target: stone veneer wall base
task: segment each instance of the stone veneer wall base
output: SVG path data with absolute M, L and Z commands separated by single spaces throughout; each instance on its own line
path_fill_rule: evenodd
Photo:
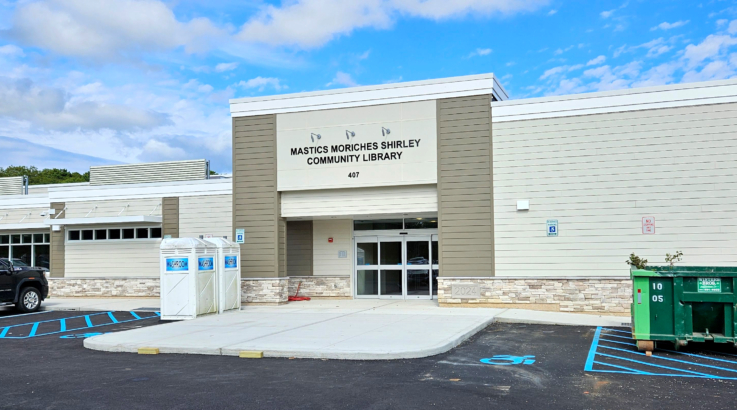
M 605 315 L 626 315 L 630 313 L 630 305 L 632 301 L 632 284 L 629 278 L 597 278 L 593 277 L 577 278 L 573 277 L 559 278 L 510 278 L 498 277 L 476 278 L 465 278 L 439 277 L 438 282 L 438 302 L 440 307 L 487 307 L 529 309 L 552 311 L 585 313 Z M 480 298 L 453 298 L 452 285 L 475 285 L 479 287 Z
M 350 276 L 293 276 L 289 278 L 289 295 L 294 296 L 297 292 L 297 288 L 299 285 L 299 292 L 298 296 L 309 297 L 318 300 L 326 299 L 338 300 L 353 299 L 353 290 Z
M 150 298 L 160 296 L 160 282 L 158 277 L 143 278 L 139 277 L 137 278 L 49 278 L 49 297 L 101 297 Z
M 241 278 L 241 303 L 244 305 L 280 305 L 288 302 L 288 294 L 289 278 L 285 277 L 279 278 Z

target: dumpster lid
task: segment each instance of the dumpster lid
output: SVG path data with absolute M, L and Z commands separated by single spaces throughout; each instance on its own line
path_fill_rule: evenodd
M 649 266 L 642 270 L 633 270 L 630 277 L 664 276 L 685 276 L 708 277 L 737 277 L 737 267 L 719 267 L 697 266 L 676 266 L 672 267 L 668 266 Z

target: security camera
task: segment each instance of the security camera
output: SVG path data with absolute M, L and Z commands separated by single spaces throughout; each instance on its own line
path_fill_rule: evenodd
M 41 218 L 42 217 L 45 217 L 47 215 L 47 211 L 44 211 L 40 213 Z

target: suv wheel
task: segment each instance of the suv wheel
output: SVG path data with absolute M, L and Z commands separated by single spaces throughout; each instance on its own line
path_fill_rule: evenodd
M 20 294 L 18 303 L 16 305 L 17 309 L 25 313 L 29 313 L 34 312 L 39 310 L 41 303 L 41 299 L 40 292 L 36 288 L 32 287 L 27 287 L 22 290 Z

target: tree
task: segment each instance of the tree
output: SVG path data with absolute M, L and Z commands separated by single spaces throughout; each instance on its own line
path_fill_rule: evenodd
M 89 182 L 89 172 L 82 174 L 75 172 L 71 172 L 66 169 L 52 168 L 48 168 L 40 170 L 34 166 L 11 166 L 4 168 L 0 167 L 0 177 L 28 176 L 29 180 L 29 185 L 50 184 L 68 183 Z

